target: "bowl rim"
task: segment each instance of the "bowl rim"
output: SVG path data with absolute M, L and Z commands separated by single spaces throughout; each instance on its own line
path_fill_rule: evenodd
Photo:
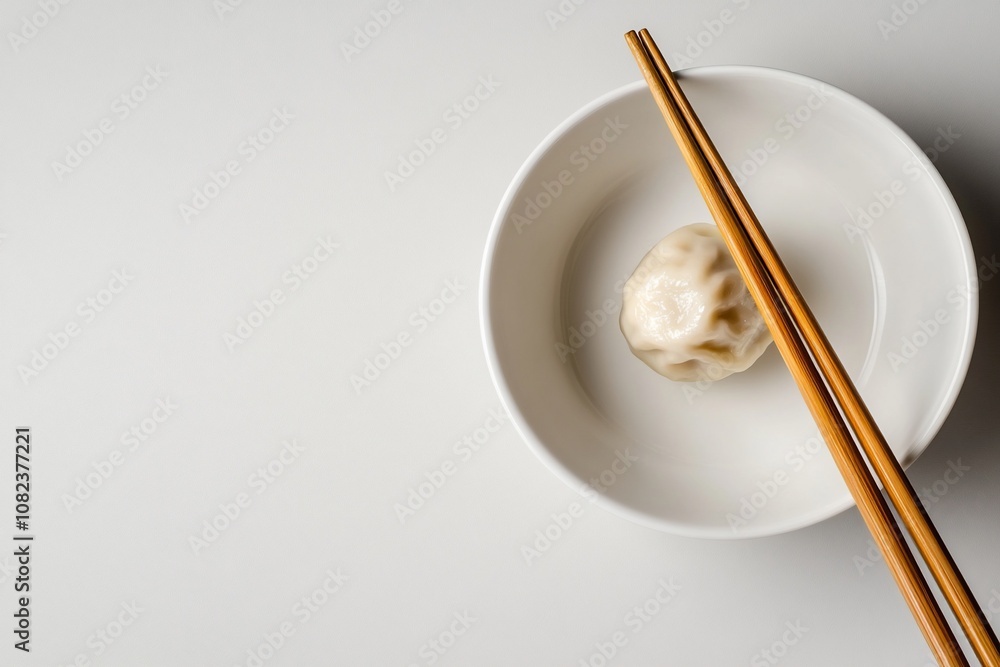
M 678 78 L 736 75 L 766 76 L 812 87 L 821 85 L 868 117 L 870 121 L 886 130 L 918 157 L 950 214 L 953 231 L 962 247 L 969 299 L 960 362 L 951 377 L 946 392 L 932 421 L 916 437 L 904 467 L 911 465 L 926 449 L 937 435 L 954 406 L 967 375 L 977 334 L 979 307 L 978 278 L 975 254 L 964 218 L 951 192 L 936 168 L 916 142 L 890 119 L 866 102 L 832 84 L 801 74 L 776 68 L 747 65 L 709 65 L 677 70 Z M 480 329 L 489 373 L 504 408 L 510 416 L 516 431 L 538 458 L 561 480 L 582 495 L 587 484 L 555 457 L 534 430 L 519 408 L 501 368 L 492 334 L 493 322 L 490 312 L 491 277 L 499 236 L 528 175 L 559 140 L 601 109 L 647 88 L 645 81 L 638 80 L 605 93 L 581 107 L 551 130 L 522 163 L 504 193 L 490 226 L 480 272 L 479 297 Z M 783 534 L 819 523 L 856 506 L 849 493 L 845 501 L 762 528 L 755 523 L 737 532 L 719 527 L 709 527 L 695 523 L 687 523 L 648 514 L 602 493 L 585 494 L 591 501 L 632 522 L 657 530 L 687 537 L 719 539 L 749 539 Z

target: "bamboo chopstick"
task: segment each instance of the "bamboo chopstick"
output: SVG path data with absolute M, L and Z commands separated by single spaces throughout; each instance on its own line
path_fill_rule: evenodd
M 643 29 L 638 35 L 682 116 L 769 273 L 796 326 L 805 340 L 888 495 L 901 517 L 970 642 L 980 662 L 987 667 L 1000 667 L 1000 646 L 981 609 L 924 509 L 903 470 L 828 340 L 760 225 L 756 217 L 680 87 L 673 73 L 647 30 Z
M 796 327 L 791 314 L 782 301 L 775 284 L 747 232 L 742 226 L 734 206 L 699 147 L 677 104 L 670 95 L 653 59 L 634 32 L 629 32 L 626 39 L 671 130 L 736 263 L 805 399 L 862 514 L 927 641 L 940 664 L 951 666 L 967 665 L 953 634 L 898 529 L 886 503 L 868 469 L 839 410 Z

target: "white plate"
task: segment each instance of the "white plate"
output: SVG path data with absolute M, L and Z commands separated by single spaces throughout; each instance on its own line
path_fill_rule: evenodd
M 813 524 L 854 504 L 774 346 L 749 370 L 712 384 L 677 384 L 656 374 L 631 354 L 618 326 L 622 283 L 655 242 L 677 227 L 711 218 L 643 82 L 609 93 L 565 121 L 531 155 L 515 177 L 498 210 L 487 244 L 481 284 L 482 328 L 489 366 L 501 397 L 527 444 L 564 480 L 611 509 L 645 525 L 685 535 L 722 538 L 769 535 Z M 971 355 L 977 315 L 975 262 L 960 212 L 938 173 L 919 149 L 899 128 L 855 97 L 801 75 L 755 67 L 707 67 L 681 72 L 681 84 L 865 399 L 900 460 L 907 466 L 922 452 L 942 424 L 960 389 Z

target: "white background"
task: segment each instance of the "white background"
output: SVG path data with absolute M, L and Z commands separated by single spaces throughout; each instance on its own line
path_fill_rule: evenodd
M 4 665 L 255 665 L 340 665 L 601 665 L 599 648 L 620 631 L 627 640 L 608 665 L 775 665 L 760 653 L 777 642 L 781 665 L 923 666 L 930 660 L 922 639 L 882 562 L 869 562 L 869 536 L 854 509 L 813 527 L 767 539 L 713 542 L 675 537 L 637 526 L 588 503 L 547 470 L 507 424 L 467 458 L 453 448 L 500 407 L 481 352 L 476 282 L 493 210 L 518 166 L 553 127 L 586 102 L 639 76 L 621 34 L 646 25 L 673 62 L 687 48 L 693 65 L 754 64 L 792 70 L 829 82 L 869 102 L 927 147 L 944 131 L 961 135 L 935 162 L 965 214 L 978 258 L 995 255 L 1000 214 L 997 63 L 1000 8 L 994 0 L 906 2 L 909 16 L 889 2 L 562 3 L 553 2 L 481 3 L 410 1 L 356 54 L 342 50 L 387 2 L 334 3 L 249 0 L 227 12 L 207 0 L 166 2 L 4 0 L 0 7 L 0 341 L 0 420 L 11 451 L 2 468 L 4 516 L 12 515 L 14 427 L 32 427 L 32 653 L 13 650 L 14 558 L 2 555 Z M 978 344 L 965 388 L 941 434 L 909 472 L 916 488 L 939 489 L 928 508 L 981 602 L 1000 611 L 997 377 L 1000 285 L 983 284 Z M 583 502 L 583 516 L 530 565 L 521 550 L 573 502 Z M 447 138 L 406 181 L 391 190 L 384 176 L 437 127 Z M 349 379 L 403 331 L 413 339 L 371 385 L 356 391 Z M 404 523 L 394 507 L 450 460 L 455 473 Z M 244 343 L 227 345 L 225 336 L 276 288 L 285 298 Z M 319 237 L 340 245 L 297 290 L 282 276 L 314 251 Z M 240 169 L 202 210 L 186 219 L 181 209 L 233 159 Z M 276 109 L 294 117 L 251 162 L 240 143 L 267 127 Z M 177 408 L 134 449 L 120 439 L 168 398 Z M 443 114 L 475 91 L 481 77 L 500 84 L 458 127 Z M 681 590 L 639 629 L 631 610 L 656 594 L 662 578 Z M 69 172 L 56 166 L 104 120 L 113 129 Z M 461 286 L 457 300 L 424 329 L 414 323 L 451 280 Z M 63 340 L 36 375 L 25 374 L 35 352 Z M 230 521 L 220 516 L 243 493 L 250 502 Z M 102 292 L 121 270 L 132 279 L 116 293 Z M 957 482 L 944 482 L 950 461 L 969 468 Z M 348 578 L 333 594 L 322 591 L 330 572 Z M 263 485 L 254 471 L 269 464 L 281 474 Z M 303 450 L 277 464 L 284 440 Z M 781 647 L 789 623 L 807 630 Z M 716 21 L 725 9 L 735 18 L 720 31 Z M 105 300 L 100 312 L 83 306 L 88 298 Z M 320 600 L 306 618 L 300 600 Z M 167 74 L 156 84 L 147 67 Z

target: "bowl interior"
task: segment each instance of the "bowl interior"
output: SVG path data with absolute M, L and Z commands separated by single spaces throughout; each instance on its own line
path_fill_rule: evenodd
M 568 120 L 535 151 L 515 178 L 498 212 L 487 249 L 482 284 L 484 337 L 493 377 L 520 433 L 549 466 L 578 490 L 595 489 L 595 500 L 634 520 L 675 533 L 711 537 L 770 535 L 819 521 L 852 505 L 849 494 L 774 346 L 749 370 L 717 382 L 675 383 L 657 375 L 631 354 L 618 326 L 622 286 L 647 250 L 679 225 L 712 221 L 648 91 L 640 82 L 611 93 Z M 762 68 L 712 67 L 681 72 L 680 82 L 901 461 L 908 465 L 928 444 L 953 403 L 968 365 L 976 318 L 974 267 L 966 231 L 953 201 L 935 170 L 911 141 L 881 115 L 845 93 L 802 76 Z

